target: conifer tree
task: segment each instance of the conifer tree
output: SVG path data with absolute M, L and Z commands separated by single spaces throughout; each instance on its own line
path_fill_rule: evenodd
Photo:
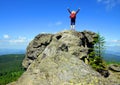
M 102 57 L 103 51 L 105 47 L 104 45 L 105 43 L 105 38 L 103 37 L 98 33 L 96 38 L 94 40 L 94 48 L 89 49 L 91 50 L 89 54 L 89 59 L 90 57 L 89 62 L 89 64 L 98 71 L 98 70 L 102 69 L 106 69 L 106 65 L 103 60 Z
M 105 48 L 104 43 L 105 45 L 105 38 L 104 37 L 100 35 L 100 33 L 97 34 L 98 38 L 97 37 L 96 42 L 94 46 L 95 54 L 96 56 L 101 57 L 102 57 L 103 52 Z

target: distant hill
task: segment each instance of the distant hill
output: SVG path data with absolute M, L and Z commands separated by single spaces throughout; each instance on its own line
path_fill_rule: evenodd
M 113 52 L 111 51 L 107 51 L 107 52 L 103 54 L 103 56 L 104 60 L 110 62 L 111 61 L 116 62 L 120 62 L 120 53 Z
M 20 67 L 18 66 L 23 65 L 21 64 L 23 59 L 24 59 L 25 55 L 23 54 L 8 54 L 6 55 L 0 55 L 0 70 L 1 68 L 0 73 L 2 70 L 6 70 L 11 69 L 9 70 L 15 69 L 13 68 L 17 66 Z
M 10 82 L 15 81 L 21 76 L 24 71 L 23 67 L 22 66 L 22 62 L 25 56 L 24 54 L 8 54 L 6 55 L 0 55 L 0 85 L 5 85 Z
M 0 55 L 9 54 L 25 54 L 25 50 L 23 49 L 0 49 Z
M 107 46 L 106 49 L 107 50 L 106 53 L 108 53 L 118 55 L 120 56 L 120 46 Z

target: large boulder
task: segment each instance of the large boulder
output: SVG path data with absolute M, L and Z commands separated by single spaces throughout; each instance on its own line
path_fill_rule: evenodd
M 119 85 L 115 82 L 112 82 L 112 80 L 106 79 L 99 74 L 99 73 L 94 70 L 87 64 L 89 57 L 88 55 L 89 51 L 90 48 L 93 47 L 94 38 L 98 37 L 97 36 L 97 34 L 89 31 L 78 32 L 76 31 L 64 31 L 53 35 L 54 34 L 41 34 L 35 37 L 36 38 L 32 41 L 30 43 L 27 48 L 27 51 L 26 56 L 23 62 L 23 66 L 26 68 L 26 72 L 24 72 L 22 76 L 17 80 L 19 81 L 14 82 L 14 85 Z M 13 84 L 8 84 L 11 85 Z
M 23 61 L 22 65 L 23 65 L 26 70 L 32 62 L 36 59 L 37 59 L 37 58 L 53 40 L 60 41 L 61 45 L 62 46 L 58 48 L 64 50 L 68 51 L 67 50 L 70 52 L 68 53 L 70 53 L 77 56 L 85 61 L 85 58 L 88 58 L 88 52 L 89 48 L 93 47 L 94 38 L 97 37 L 96 33 L 95 33 L 88 31 L 79 32 L 73 31 L 63 31 L 65 32 L 61 32 L 53 35 L 54 34 L 40 34 L 35 37 L 29 44 L 27 48 L 26 56 L 24 60 Z M 67 49 L 68 47 L 69 49 L 69 50 Z
M 27 48 L 27 51 L 25 59 L 23 61 L 22 65 L 23 65 L 25 69 L 27 69 L 29 65 L 33 62 L 33 60 L 37 59 L 38 56 L 43 52 L 47 45 L 49 45 L 50 41 L 51 43 L 52 37 L 54 35 L 50 34 L 40 34 L 36 36 L 29 44 Z
M 115 72 L 120 72 L 120 66 L 116 64 L 111 64 L 110 66 L 109 64 L 109 69 Z

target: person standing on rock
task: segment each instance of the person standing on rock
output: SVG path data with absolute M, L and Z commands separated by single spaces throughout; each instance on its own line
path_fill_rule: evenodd
M 69 8 L 67 9 L 70 14 L 71 24 L 70 26 L 71 30 L 75 30 L 75 26 L 76 18 L 77 13 L 80 11 L 80 7 L 77 11 L 73 11 L 71 12 Z

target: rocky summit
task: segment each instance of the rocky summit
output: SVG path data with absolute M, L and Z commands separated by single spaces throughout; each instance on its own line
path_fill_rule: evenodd
M 97 36 L 97 34 L 93 32 L 87 31 L 80 32 L 69 30 L 70 31 L 65 31 L 54 34 L 40 34 L 35 37 L 29 44 L 27 48 L 26 56 L 22 63 L 24 67 L 26 70 L 23 74 L 18 80 L 18 81 L 8 84 L 10 85 L 119 85 L 119 83 L 117 84 L 116 81 L 112 80 L 110 79 L 112 78 L 105 78 L 102 76 L 89 65 L 88 66 L 88 62 L 89 56 L 88 56 L 90 47 L 91 48 L 93 48 L 94 44 L 93 45 L 94 40 Z

